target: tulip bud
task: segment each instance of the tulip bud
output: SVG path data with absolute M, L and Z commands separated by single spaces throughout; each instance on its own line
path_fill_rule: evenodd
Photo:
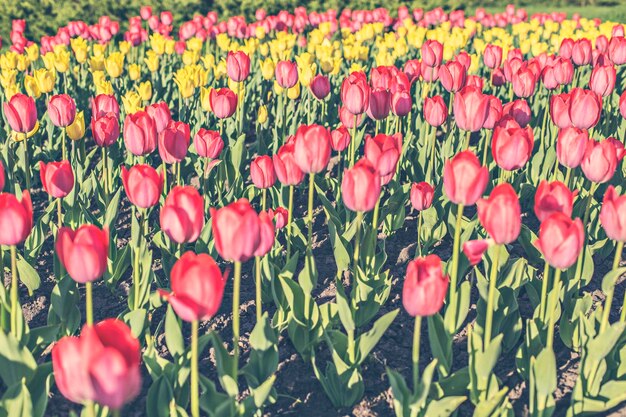
M 564 94 L 552 95 L 550 98 L 550 112 L 551 118 L 554 124 L 561 129 L 566 128 L 572 126 L 572 121 L 569 114 L 569 111 L 571 99 L 571 95 L 568 93 L 562 93 Z
M 351 136 L 348 130 L 345 126 L 341 125 L 340 127 L 336 129 L 331 132 L 331 146 L 332 150 L 339 152 L 343 152 L 348 146 L 351 140 Z
M 374 137 L 367 136 L 364 151 L 364 157 L 374 166 L 381 177 L 395 173 L 397 163 L 402 152 L 402 135 L 399 133 L 391 136 L 383 134 L 379 134 Z
M 190 129 L 188 124 L 171 120 L 170 121 L 167 126 L 158 136 L 158 148 L 159 154 L 163 162 L 170 164 L 183 161 L 184 160 L 188 150 L 190 141 Z
M 84 112 L 81 111 L 76 114 L 73 123 L 66 127 L 66 132 L 69 138 L 75 141 L 79 140 L 83 138 L 85 134 L 85 125 Z
M 443 51 L 443 45 L 439 42 L 435 40 L 426 40 L 421 47 L 421 53 L 422 63 L 430 67 L 436 67 L 440 65 L 442 61 Z
M 99 147 L 108 147 L 115 143 L 119 137 L 119 123 L 117 117 L 112 113 L 108 113 L 96 119 L 92 119 L 91 128 L 94 140 Z
M 278 207 L 273 210 L 268 208 L 268 214 L 270 214 L 274 221 L 276 229 L 279 230 L 283 228 L 287 223 L 289 214 L 288 210 L 283 207 Z
M 403 285 L 402 298 L 403 306 L 409 315 L 422 317 L 435 315 L 442 308 L 448 288 L 449 280 L 447 276 L 444 276 L 441 260 L 437 255 L 429 255 L 423 258 L 418 258 L 411 261 L 408 265 L 405 280 Z
M 248 76 L 250 72 L 250 59 L 248 55 L 243 51 L 239 51 L 235 52 L 229 51 L 227 57 L 226 62 L 227 68 L 227 72 L 230 79 L 236 82 L 241 82 L 245 80 Z
M 584 246 L 584 230 L 582 222 L 579 217 L 574 220 L 562 213 L 554 213 L 542 222 L 539 231 L 539 239 L 535 241 L 535 245 L 543 255 L 547 263 L 552 267 L 563 270 L 567 269 L 577 262 L 578 257 Z
M 456 123 L 460 129 L 467 130 L 474 132 L 479 131 L 483 126 L 487 118 L 489 109 L 489 98 L 478 89 L 472 86 L 467 86 L 455 94 L 453 105 L 453 111 Z
M 541 223 L 555 212 L 559 212 L 571 217 L 573 209 L 573 202 L 577 192 L 571 192 L 566 185 L 558 181 L 548 182 L 543 179 L 539 185 L 535 194 L 534 205 L 534 212 Z
M 373 210 L 380 196 L 381 186 L 381 182 L 380 175 L 372 164 L 366 159 L 360 159 L 353 167 L 346 170 L 343 177 L 341 186 L 342 194 L 342 200 L 348 209 L 357 212 L 367 212 Z
M 204 213 L 204 201 L 196 189 L 190 186 L 176 186 L 169 192 L 161 209 L 160 214 L 160 226 L 164 233 L 173 241 L 180 244 L 190 242 L 195 242 L 198 238 L 205 224 Z
M 130 202 L 134 205 L 141 208 L 148 208 L 157 204 L 163 190 L 164 180 L 164 176 L 163 172 L 158 173 L 155 169 L 148 165 L 142 164 L 138 164 L 128 170 L 123 165 L 121 169 L 121 177 L 125 191 Z
M 367 82 L 367 78 L 363 72 L 353 72 L 348 77 L 343 80 L 341 87 L 341 100 L 345 108 L 354 115 L 359 115 L 365 112 L 369 107 L 370 95 L 371 91 Z
M 491 239 L 479 239 L 477 240 L 471 240 L 464 243 L 462 248 L 463 252 L 466 256 L 471 266 L 477 265 L 482 259 L 484 255 L 487 251 L 495 242 Z
M 12 246 L 20 244 L 24 242 L 30 233 L 33 226 L 33 211 L 31 198 L 28 190 L 23 190 L 20 202 L 15 195 L 7 193 L 0 193 L 0 229 L 3 231 L 0 235 L 0 245 Z
M 602 100 L 600 96 L 594 92 L 589 90 L 585 90 L 581 88 L 575 88 L 570 92 L 569 116 L 574 126 L 583 129 L 588 129 L 596 125 L 600 118 L 602 110 Z
M 228 88 L 222 88 L 220 89 L 211 89 L 209 97 L 211 108 L 214 113 L 219 119 L 223 119 L 231 117 L 235 113 L 238 102 L 238 97 L 233 91 Z
M 442 97 L 440 96 L 435 96 L 433 97 L 426 97 L 424 101 L 423 112 L 423 116 L 427 123 L 434 127 L 441 126 L 445 121 L 448 115 L 448 109 Z
M 431 207 L 434 196 L 434 189 L 429 183 L 425 182 L 421 182 L 419 183 L 413 183 L 411 188 L 410 195 L 410 200 L 413 208 L 418 211 L 423 211 Z
M 223 259 L 233 262 L 244 262 L 252 258 L 260 242 L 260 224 L 259 217 L 246 199 L 241 199 L 237 201 L 219 209 L 210 208 L 210 214 L 212 221 L 212 227 L 215 238 L 215 248 Z
M 444 190 L 449 199 L 455 204 L 472 205 L 481 197 L 485 190 L 489 179 L 489 172 L 487 168 L 481 165 L 478 159 L 474 153 L 468 150 L 461 152 L 445 163 L 443 176 Z
M 55 244 L 55 248 L 60 261 L 70 277 L 75 281 L 79 283 L 83 283 L 92 282 L 102 277 L 107 269 L 107 262 L 109 247 L 109 234 L 107 229 L 102 229 L 90 224 L 85 224 L 74 230 L 67 227 L 60 228 L 58 232 Z
M 156 128 L 157 134 L 160 134 L 168 125 L 168 124 L 172 119 L 170 109 L 166 103 L 162 101 L 151 105 L 146 107 L 145 110 L 150 117 L 154 120 Z
M 98 118 L 109 113 L 113 113 L 117 119 L 119 116 L 120 110 L 119 105 L 116 99 L 113 95 L 100 94 L 91 100 L 92 113 L 92 117 L 97 119 Z
M 626 196 L 620 196 L 611 184 L 606 190 L 601 209 L 599 218 L 603 228 L 610 239 L 620 242 L 626 242 Z
M 65 94 L 56 95 L 51 98 L 48 104 L 48 114 L 53 124 L 58 127 L 67 127 L 73 123 L 76 115 L 76 106 L 74 100 L 69 96 Z
M 304 173 L 300 168 L 296 162 L 294 152 L 295 148 L 294 140 L 288 140 L 286 144 L 280 147 L 277 153 L 273 157 L 274 168 L 278 179 L 283 185 L 297 185 L 301 183 L 304 177 Z
M 503 52 L 501 47 L 496 45 L 489 44 L 485 48 L 483 54 L 483 61 L 486 67 L 493 69 L 499 68 L 501 64 L 502 60 L 502 56 Z
M 409 91 L 405 90 L 398 90 L 392 94 L 391 99 L 391 109 L 394 115 L 401 117 L 408 115 L 411 110 L 412 106 L 412 99 Z
M 298 81 L 298 76 L 297 65 L 290 61 L 279 61 L 276 65 L 275 70 L 275 74 L 276 80 L 279 86 L 284 89 L 289 89 L 295 86 Z
M 146 111 L 139 111 L 135 113 L 127 115 L 125 119 L 123 132 L 124 138 L 124 142 L 128 151 L 137 156 L 147 155 L 153 152 L 157 146 L 157 132 L 155 122 Z
M 563 165 L 569 168 L 576 168 L 580 165 L 585 153 L 589 139 L 589 134 L 587 130 L 579 129 L 575 127 L 568 127 L 559 130 L 556 146 L 557 160 Z
M 274 245 L 275 237 L 275 227 L 272 214 L 264 211 L 259 214 L 258 218 L 259 220 L 259 243 L 254 253 L 254 257 L 261 257 L 268 253 Z
M 51 162 L 47 164 L 41 161 L 39 162 L 40 170 L 40 177 L 44 190 L 54 198 L 63 198 L 69 194 L 73 188 L 74 184 L 74 175 L 69 161 L 65 160 L 60 162 Z
M 9 101 L 3 104 L 4 114 L 9 125 L 14 132 L 22 133 L 26 134 L 34 130 L 37 124 L 37 111 L 34 99 L 23 94 L 19 93 L 12 96 Z
M 389 92 L 385 89 L 375 88 L 370 92 L 369 106 L 367 110 L 367 114 L 371 118 L 375 120 L 382 120 L 386 118 L 389 114 L 391 102 L 390 101 L 391 98 Z
M 264 189 L 272 187 L 276 180 L 276 176 L 271 156 L 264 155 L 256 158 L 251 162 L 250 169 L 250 174 L 252 181 L 257 188 Z
M 222 151 L 224 146 L 224 143 L 218 131 L 213 131 L 202 128 L 196 133 L 194 140 L 194 146 L 197 152 L 200 157 L 214 159 L 218 157 Z
M 508 183 L 502 183 L 493 189 L 488 199 L 482 198 L 477 201 L 477 208 L 479 220 L 485 229 L 497 244 L 510 244 L 518 238 L 521 230 L 521 209 L 518 196 L 512 186 Z
M 311 80 L 309 87 L 314 96 L 319 100 L 324 100 L 330 93 L 330 87 L 331 89 L 330 83 L 328 77 L 324 75 L 318 74 Z
M 531 127 L 522 128 L 518 126 L 511 128 L 496 126 L 494 130 L 491 147 L 494 160 L 500 168 L 509 171 L 520 169 L 528 162 L 532 154 L 534 143 L 533 131 Z
M 329 131 L 322 126 L 314 124 L 312 125 L 303 125 L 298 128 L 296 132 L 294 144 L 294 154 L 295 162 L 303 173 L 318 173 L 323 171 L 327 166 L 330 159 L 331 150 L 330 145 L 331 140 Z
M 599 184 L 609 181 L 615 173 L 617 166 L 618 158 L 615 146 L 610 141 L 606 140 L 599 142 L 591 139 L 587 141 L 587 146 L 581 163 L 581 167 L 585 176 L 591 181 Z
M 450 92 L 455 93 L 465 86 L 467 76 L 465 67 L 460 63 L 456 61 L 451 61 L 439 67 L 438 73 L 438 77 L 445 90 Z

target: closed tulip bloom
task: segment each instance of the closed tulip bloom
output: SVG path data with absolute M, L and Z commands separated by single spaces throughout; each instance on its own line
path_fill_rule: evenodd
M 275 69 L 275 73 L 276 81 L 281 88 L 285 89 L 289 89 L 293 87 L 297 84 L 298 80 L 298 75 L 297 64 L 293 62 L 289 61 L 279 61 L 276 65 Z
M 411 84 L 415 81 L 420 78 L 421 65 L 419 60 L 415 59 L 411 60 L 407 60 L 404 65 L 403 71 L 407 78 Z
M 574 47 L 574 40 L 570 38 L 566 38 L 562 40 L 559 50 L 559 55 L 564 58 L 569 60 L 570 59 L 571 59 L 573 47 Z
M 13 131 L 21 133 L 29 133 L 36 127 L 37 121 L 37 111 L 34 99 L 33 98 L 20 93 L 12 95 L 11 99 L 3 104 L 4 114 L 9 125 Z
M 572 53 L 571 58 L 575 65 L 582 66 L 590 64 L 592 59 L 592 47 L 591 43 L 589 39 L 584 38 L 578 40 L 574 42 L 572 49 Z
M 147 155 L 153 152 L 157 147 L 157 132 L 155 122 L 146 111 L 139 111 L 135 113 L 127 115 L 124 122 L 123 134 L 124 138 L 124 142 L 128 151 L 137 156 Z
M 626 196 L 620 196 L 611 184 L 606 190 L 601 209 L 599 218 L 603 228 L 610 239 L 621 242 L 626 242 Z
M 379 198 L 381 190 L 381 178 L 375 167 L 366 159 L 360 159 L 353 167 L 346 170 L 343 177 L 341 186 L 343 202 L 349 210 L 357 212 L 367 212 L 373 210 Z
M 512 186 L 508 183 L 504 183 L 494 187 L 488 199 L 482 198 L 477 201 L 477 208 L 479 220 L 485 229 L 497 244 L 510 244 L 518 238 L 521 230 L 521 209 L 519 199 Z
M 173 241 L 180 244 L 190 242 L 195 242 L 198 238 L 205 224 L 204 211 L 204 201 L 196 189 L 191 186 L 175 186 L 168 194 L 162 207 L 160 213 L 160 226 L 164 233 Z
M 197 152 L 200 157 L 214 159 L 218 157 L 222 151 L 224 146 L 224 143 L 218 131 L 213 131 L 201 128 L 194 137 L 194 146 Z
M 123 165 L 121 169 L 121 177 L 126 194 L 130 202 L 134 205 L 141 208 L 148 208 L 157 204 L 163 190 L 164 180 L 164 176 L 163 172 L 157 172 L 154 168 L 149 165 L 143 164 L 136 164 L 128 170 Z
M 572 125 L 572 121 L 570 117 L 569 111 L 571 99 L 571 95 L 568 93 L 562 93 L 564 94 L 552 95 L 550 98 L 550 112 L 551 118 L 553 122 L 557 127 L 561 129 L 573 126 Z
M 491 147 L 494 160 L 500 168 L 509 171 L 520 169 L 527 163 L 532 154 L 534 143 L 533 129 L 529 125 L 525 128 L 518 127 L 508 128 L 497 126 L 494 130 Z
M 588 129 L 596 125 L 600 118 L 602 110 L 602 101 L 601 97 L 592 91 L 579 88 L 574 88 L 570 94 L 569 116 L 574 126 L 583 129 Z
M 608 47 L 608 54 L 610 59 L 613 64 L 617 65 L 621 65 L 626 64 L 626 39 L 622 36 L 613 36 L 610 41 Z
M 325 127 L 314 124 L 312 125 L 303 125 L 298 128 L 296 132 L 294 144 L 294 154 L 295 162 L 303 173 L 318 173 L 323 171 L 327 166 L 330 159 L 331 152 L 330 141 L 330 132 Z
M 423 116 L 427 123 L 434 127 L 441 126 L 445 121 L 448 115 L 448 109 L 442 97 L 438 95 L 431 97 L 427 97 L 424 99 L 423 112 Z
M 614 146 L 616 151 L 616 155 L 618 162 L 622 160 L 626 155 L 626 148 L 625 148 L 623 143 L 619 140 L 614 137 L 609 137 L 605 139 L 605 140 L 609 142 Z
M 491 80 L 493 86 L 498 87 L 505 85 L 507 81 L 504 73 L 499 67 L 492 71 Z
M 93 326 L 84 326 L 80 337 L 68 336 L 62 337 L 52 350 L 52 361 L 55 383 L 64 397 L 73 402 L 80 404 L 91 401 L 117 411 L 137 396 L 141 389 L 141 374 L 140 370 L 141 348 L 138 340 L 134 338 L 129 327 L 119 319 L 107 319 Z
M 526 66 L 522 66 L 512 77 L 512 85 L 515 95 L 521 98 L 531 97 L 534 93 L 537 79 L 531 69 Z
M 12 246 L 20 244 L 24 242 L 30 233 L 33 226 L 33 209 L 30 194 L 26 189 L 22 193 L 21 202 L 15 195 L 8 193 L 0 193 L 0 230 L 3 230 L 0 234 L 0 245 Z
M 319 74 L 312 78 L 309 87 L 314 96 L 319 100 L 324 100 L 330 93 L 331 85 L 330 87 L 330 82 L 327 76 Z
M 76 115 L 76 106 L 74 101 L 68 94 L 62 94 L 60 95 L 56 95 L 51 98 L 48 104 L 48 114 L 53 124 L 58 127 L 66 127 L 72 124 Z
M 475 154 L 468 150 L 459 153 L 445 163 L 443 176 L 444 190 L 450 201 L 456 204 L 469 205 L 473 205 L 483 194 L 489 180 L 489 172 L 487 168 L 481 165 Z
M 495 242 L 491 239 L 478 239 L 476 240 L 471 240 L 464 243 L 462 249 L 463 252 L 467 258 L 471 266 L 477 265 L 482 259 L 484 255 L 487 251 Z
M 103 276 L 107 268 L 107 260 L 109 248 L 109 233 L 107 229 L 101 229 L 94 225 L 86 224 L 73 231 L 70 227 L 63 227 L 59 229 L 56 237 L 55 248 L 60 261 L 70 277 L 75 281 L 82 284 L 95 281 Z
M 445 90 L 454 93 L 458 91 L 465 86 L 467 76 L 465 67 L 460 63 L 456 61 L 450 61 L 445 64 L 440 66 L 438 71 L 439 79 Z
M 157 132 L 157 134 L 161 133 L 167 126 L 172 119 L 171 113 L 167 103 L 162 101 L 150 105 L 146 107 L 146 111 L 150 117 L 154 120 Z
M 304 177 L 304 173 L 300 168 L 296 162 L 294 152 L 295 147 L 293 138 L 284 145 L 280 147 L 278 151 L 273 157 L 274 168 L 278 179 L 283 185 L 297 185 L 301 183 Z
M 119 117 L 120 109 L 119 104 L 116 98 L 112 95 L 100 94 L 91 100 L 92 117 L 96 119 L 109 113 L 113 113 L 117 119 Z
M 119 129 L 119 123 L 117 117 L 112 113 L 108 113 L 96 119 L 92 119 L 91 126 L 93 138 L 97 145 L 101 147 L 108 147 L 115 143 L 119 137 L 120 134 Z
M 579 129 L 575 127 L 565 127 L 567 128 L 560 129 L 557 137 L 556 148 L 557 158 L 559 163 L 569 168 L 577 168 L 581 163 L 585 153 L 589 139 L 589 134 L 587 130 Z
M 348 146 L 351 140 L 351 135 L 347 128 L 343 125 L 342 125 L 331 132 L 331 149 L 337 152 L 341 152 L 345 150 Z
M 564 270 L 572 266 L 577 261 L 578 257 L 584 246 L 584 230 L 582 222 L 579 217 L 573 220 L 568 216 L 562 213 L 554 213 L 541 223 L 539 231 L 539 237 L 535 245 L 543 255 L 546 261 L 551 266 L 558 269 Z
M 530 106 L 528 105 L 527 101 L 523 100 L 516 100 L 511 102 L 504 105 L 502 112 L 503 115 L 509 115 L 513 117 L 519 125 L 519 126 L 523 128 L 527 126 L 532 118 Z
M 171 120 L 166 127 L 158 136 L 158 148 L 159 154 L 163 162 L 170 164 L 180 162 L 185 159 L 190 143 L 190 129 L 188 124 Z
M 346 107 L 341 106 L 339 109 L 339 117 L 341 122 L 345 127 L 349 129 L 353 129 L 356 123 L 357 127 L 361 125 L 364 120 L 363 114 L 355 115 L 350 112 Z
M 413 208 L 418 211 L 422 211 L 427 209 L 431 207 L 434 196 L 434 189 L 429 183 L 425 182 L 420 182 L 418 183 L 413 183 L 410 192 L 410 200 Z
M 486 67 L 492 69 L 499 68 L 501 64 L 503 52 L 501 46 L 489 44 L 485 48 L 483 52 L 483 61 Z
M 394 115 L 401 117 L 408 115 L 411 110 L 412 106 L 412 98 L 410 93 L 406 90 L 398 90 L 392 94 L 391 99 L 391 109 Z
M 209 96 L 210 105 L 213 112 L 219 119 L 223 119 L 231 117 L 235 113 L 238 102 L 238 97 L 233 91 L 228 88 L 222 88 L 220 89 L 211 89 Z
M 423 62 L 421 64 L 420 72 L 422 76 L 423 81 L 427 83 L 433 83 L 438 80 L 439 74 L 439 66 L 432 67 L 425 64 L 427 63 Z
M 265 255 L 270 251 L 274 244 L 275 238 L 275 227 L 273 218 L 273 214 L 268 211 L 263 211 L 258 215 L 259 223 L 259 243 L 254 253 L 254 257 L 261 257 Z
M 421 55 L 422 63 L 430 67 L 435 67 L 440 65 L 442 61 L 443 53 L 443 45 L 439 41 L 435 40 L 426 40 L 421 47 Z
M 573 202 L 577 192 L 571 192 L 566 185 L 559 181 L 549 182 L 543 179 L 536 190 L 534 201 L 534 212 L 541 223 L 555 212 L 559 212 L 571 217 L 573 209 Z
M 402 152 L 402 137 L 400 133 L 392 135 L 379 134 L 374 137 L 367 136 L 364 149 L 364 157 L 374 166 L 381 177 L 386 176 L 395 172 L 397 163 Z
M 597 66 L 593 68 L 589 83 L 589 88 L 594 92 L 600 96 L 606 97 L 612 93 L 615 87 L 616 77 L 616 71 L 613 65 L 605 65 L 603 66 Z
M 574 68 L 572 62 L 568 59 L 558 58 L 554 66 L 554 75 L 557 82 L 561 85 L 568 85 L 572 83 L 573 79 L 574 72 Z
M 487 118 L 489 109 L 489 98 L 481 92 L 478 88 L 471 86 L 467 86 L 455 94 L 453 105 L 453 111 L 456 123 L 460 129 L 467 130 L 474 132 L 478 131 L 483 127 L 484 123 Z
M 370 96 L 371 90 L 364 73 L 359 71 L 360 72 L 353 72 L 343 80 L 341 87 L 341 100 L 345 108 L 354 115 L 359 115 L 365 112 L 369 107 Z
M 175 263 L 170 273 L 171 291 L 159 290 L 159 294 L 169 302 L 178 317 L 187 322 L 207 320 L 213 317 L 219 310 L 222 300 L 227 276 L 223 274 L 214 259 L 207 254 L 197 254 L 187 251 Z
M 250 174 L 253 184 L 260 189 L 264 189 L 272 187 L 276 181 L 276 176 L 272 159 L 269 155 L 262 155 L 264 156 L 259 156 L 252 161 L 250 167 Z
M 232 80 L 236 82 L 241 82 L 245 80 L 249 75 L 250 71 L 250 58 L 245 52 L 241 51 L 229 51 L 226 59 L 227 71 L 228 77 Z
M 442 308 L 448 288 L 449 282 L 448 277 L 443 274 L 442 262 L 438 256 L 434 254 L 412 260 L 408 265 L 405 280 L 403 285 L 402 298 L 403 305 L 408 314 L 414 317 L 418 316 L 420 317 L 431 316 L 435 314 Z
M 47 164 L 41 161 L 39 162 L 41 182 L 45 191 L 54 198 L 63 198 L 69 194 L 72 190 L 74 185 L 74 176 L 71 165 L 67 159 L 59 162 L 51 162 Z
M 276 229 L 279 230 L 283 228 L 288 222 L 288 217 L 289 213 L 287 209 L 279 206 L 274 209 L 268 209 L 268 213 L 274 221 Z
M 232 262 L 244 262 L 252 258 L 260 242 L 260 223 L 258 215 L 246 199 L 241 199 L 226 206 L 219 209 L 210 208 L 210 213 L 212 221 L 212 227 L 215 238 L 215 248 L 223 259 Z
M 375 88 L 370 92 L 369 106 L 367 110 L 367 114 L 371 118 L 375 120 L 383 120 L 389 115 L 391 103 L 391 98 L 390 94 L 387 89 Z
M 599 142 L 591 139 L 587 141 L 587 146 L 581 163 L 581 167 L 585 176 L 591 181 L 598 184 L 607 182 L 612 178 L 616 171 L 618 160 L 616 148 L 610 141 L 606 140 Z

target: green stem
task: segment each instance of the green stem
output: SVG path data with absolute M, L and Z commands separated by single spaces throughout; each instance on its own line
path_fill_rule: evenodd
M 485 325 L 484 344 L 484 348 L 487 349 L 490 343 L 491 339 L 493 323 L 493 317 L 495 298 L 497 276 L 499 265 L 499 258 L 501 250 L 501 245 L 497 245 L 494 249 L 495 253 L 493 261 L 491 266 L 487 305 L 487 313 Z
M 354 120 L 353 133 L 352 138 L 350 142 L 350 166 L 351 168 L 354 164 L 355 155 L 356 151 L 356 144 L 357 126 L 357 122 L 358 116 L 354 114 Z
M 261 267 L 261 257 L 257 256 L 255 259 L 255 270 L 256 292 L 256 315 L 257 323 L 261 321 L 262 317 L 262 290 Z
M 311 251 L 312 239 L 313 215 L 313 207 L 315 186 L 314 179 L 315 174 L 310 172 L 309 177 L 308 204 L 308 212 L 307 216 L 308 230 L 308 235 L 307 248 Z
M 421 256 L 420 236 L 421 232 L 423 218 L 422 213 L 422 211 L 419 211 L 418 216 L 417 235 L 416 252 L 415 256 L 416 258 L 420 256 Z
M 429 173 L 427 177 L 429 182 L 429 183 L 433 183 L 435 173 L 436 155 L 436 139 L 437 127 L 431 127 L 432 131 L 431 139 L 430 144 L 431 149 L 430 150 L 430 164 Z
M 92 290 L 92 282 L 86 282 L 85 284 L 86 296 L 86 324 L 89 326 L 93 325 L 93 301 Z
M 61 134 L 61 140 L 62 156 L 62 160 L 66 160 L 67 159 L 66 140 L 66 133 L 65 128 L 63 128 Z
M 560 285 L 561 269 L 556 268 L 555 271 L 553 287 L 551 295 L 551 301 L 550 305 L 552 309 L 549 313 L 550 315 L 549 320 L 547 342 L 547 347 L 552 349 L 554 338 L 554 333 L 556 318 L 556 308 L 559 301 Z
M 25 138 L 23 139 L 24 149 L 24 169 L 26 184 L 26 189 L 30 191 L 31 185 L 31 174 L 29 156 L 28 141 L 29 140 Z
M 18 282 L 17 259 L 17 249 L 15 245 L 10 245 L 11 263 L 12 272 L 11 289 L 10 295 L 11 299 L 11 334 L 18 340 L 18 317 L 17 317 L 19 309 L 18 302 L 19 304 L 18 295 Z
M 590 189 L 589 194 L 587 198 L 586 206 L 583 219 L 583 227 L 585 231 L 585 236 L 584 240 L 585 246 L 587 242 L 587 227 L 589 219 L 590 213 L 591 204 L 593 200 L 593 196 L 598 185 L 596 183 L 592 183 Z M 581 286 L 580 282 L 582 273 L 582 269 L 585 251 L 583 245 L 583 249 L 580 253 L 577 260 L 576 269 L 574 278 L 574 282 L 580 291 Z
M 545 318 L 546 310 L 547 294 L 547 290 L 549 282 L 549 276 L 550 266 L 548 262 L 545 262 L 544 270 L 542 280 L 542 284 L 540 304 L 540 318 L 545 322 L 546 316 Z
M 360 254 L 360 241 L 361 227 L 363 219 L 363 212 L 357 212 L 356 223 L 355 242 L 353 254 L 353 264 L 354 274 L 356 277 L 358 267 L 358 263 Z
M 145 217 L 143 214 L 142 209 L 138 209 L 139 217 L 139 233 L 136 239 L 136 246 L 134 251 L 133 268 L 133 277 L 134 295 L 133 310 L 136 310 L 140 308 L 140 285 L 141 277 L 140 264 L 141 242 L 141 232 L 145 231 L 144 223 Z
M 198 366 L 198 333 L 199 323 L 197 319 L 191 322 L 191 413 L 192 417 L 200 417 L 199 400 L 199 389 Z
M 484 146 L 482 158 L 482 164 L 483 166 L 487 166 L 488 153 L 490 140 L 491 138 L 491 133 L 486 133 L 484 139 Z M 492 132 L 490 129 L 488 132 Z
M 293 214 L 294 186 L 290 184 L 289 189 L 288 212 L 287 231 L 286 229 L 287 239 L 287 260 L 289 260 L 291 253 L 291 235 Z
M 241 269 L 241 262 L 237 261 L 234 264 L 233 302 L 232 304 L 233 316 L 233 348 L 234 354 L 233 363 L 232 378 L 237 382 L 239 353 L 239 340 L 240 336 L 239 321 L 240 293 Z
M 107 147 L 102 147 L 102 161 L 103 167 L 102 176 L 102 180 L 104 195 L 107 206 L 109 202 L 109 185 L 108 162 L 108 152 Z
M 86 401 L 84 405 L 84 413 L 86 417 L 95 417 L 96 415 L 95 410 L 95 406 L 93 401 Z
M 413 341 L 412 351 L 413 381 L 413 387 L 414 393 L 416 393 L 419 381 L 419 368 L 420 346 L 421 332 L 422 316 L 416 316 L 415 319 Z
M 460 203 L 457 208 L 457 212 L 454 236 L 452 259 L 452 264 L 450 274 L 450 295 L 449 299 L 450 301 L 449 308 L 457 308 L 456 304 L 457 294 L 458 276 L 457 278 L 458 270 L 459 252 L 460 244 L 461 226 L 464 206 Z M 453 326 L 448 329 L 450 334 L 454 334 L 455 331 L 454 324 L 450 324 Z

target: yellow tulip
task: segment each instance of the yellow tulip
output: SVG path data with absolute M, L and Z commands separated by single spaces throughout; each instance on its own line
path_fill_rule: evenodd
M 45 68 L 49 70 L 55 69 L 54 68 L 54 62 L 56 58 L 54 53 L 52 52 L 48 52 L 42 56 L 42 59 L 44 63 Z
M 134 81 L 138 80 L 141 76 L 141 66 L 137 64 L 130 64 L 128 68 L 128 71 L 130 79 Z
M 38 60 L 39 56 L 39 46 L 35 43 L 34 43 L 29 46 L 25 47 L 25 51 L 29 61 L 33 62 Z
M 89 59 L 89 63 L 90 69 L 92 72 L 97 71 L 103 71 L 105 68 L 105 61 L 103 56 L 94 56 Z
M 255 34 L 256 38 L 263 40 L 266 36 L 266 31 L 264 27 L 260 25 L 255 28 Z
M 211 87 L 201 87 L 200 94 L 200 99 L 202 109 L 206 112 L 210 112 L 212 111 L 210 103 L 210 98 Z
M 30 62 L 29 58 L 25 55 L 18 55 L 17 61 L 17 65 L 16 67 L 18 71 L 23 72 L 29 67 L 31 62 Z
M 0 85 L 4 88 L 2 89 L 6 89 L 16 84 L 17 75 L 17 71 L 13 69 L 9 70 L 5 70 L 0 72 Z M 28 77 L 32 79 L 33 78 L 27 75 L 24 77 Z M 26 85 L 26 81 L 25 79 L 25 83 Z
M 268 111 L 266 106 L 265 105 L 261 105 L 258 110 L 257 115 L 257 122 L 262 125 L 265 124 L 268 119 Z
M 275 65 L 272 59 L 268 58 L 260 62 L 262 77 L 266 80 L 270 80 L 274 78 L 275 74 Z
M 178 71 L 174 76 L 174 81 L 178 87 L 180 93 L 183 98 L 188 98 L 193 96 L 195 89 L 194 84 L 192 80 L 188 75 L 183 73 L 182 71 Z
M 0 55 L 0 68 L 3 70 L 12 69 L 16 69 L 17 65 L 17 55 L 15 52 L 9 51 L 4 54 Z
M 109 76 L 113 78 L 117 78 L 121 76 L 123 72 L 124 68 L 124 55 L 119 52 L 113 52 L 106 58 L 105 63 L 105 68 Z
M 149 38 L 151 47 L 153 52 L 158 55 L 163 55 L 165 52 L 165 39 L 162 35 L 158 33 L 154 33 Z
M 47 93 L 51 92 L 54 88 L 56 81 L 56 74 L 54 70 L 51 70 L 43 68 L 34 71 L 33 74 L 36 81 L 39 89 L 41 93 Z
M 152 85 L 150 81 L 146 81 L 142 83 L 140 83 L 137 87 L 137 91 L 143 101 L 149 101 L 152 97 Z
M 92 53 L 94 57 L 100 57 L 104 58 L 105 53 L 107 46 L 108 45 L 102 44 L 93 44 L 92 49 Z
M 41 91 L 38 85 L 37 81 L 33 76 L 27 75 L 24 78 L 24 86 L 26 91 L 29 96 L 34 98 L 35 99 L 39 98 L 41 95 Z M 3 85 L 3 86 L 5 90 L 9 87 Z
M 165 42 L 165 53 L 168 55 L 172 55 L 175 51 L 175 44 L 176 42 L 172 39 L 166 39 Z
M 85 134 L 85 120 L 83 111 L 78 111 L 73 122 L 73 123 L 66 127 L 66 132 L 69 138 L 75 141 L 79 140 L 83 138 Z
M 226 64 L 224 60 L 221 60 L 216 66 L 214 72 L 214 74 L 215 78 L 219 80 L 219 79 L 224 78 L 227 74 L 227 68 Z
M 159 68 L 159 55 L 153 51 L 147 51 L 146 54 L 146 58 L 145 56 L 144 61 L 150 72 L 154 72 L 158 70 Z
M 81 64 L 87 61 L 88 55 L 88 45 L 84 38 L 79 37 L 77 38 L 72 38 L 70 41 L 70 45 L 76 59 Z
M 129 50 L 130 52 L 131 45 L 129 42 L 125 41 L 121 41 L 118 46 L 119 48 L 120 53 L 121 53 L 124 55 L 128 54 Z
M 96 93 L 97 95 L 102 94 L 112 95 L 113 93 L 113 88 L 111 83 L 110 82 L 103 79 L 100 83 L 95 84 L 96 86 Z
M 123 97 L 122 95 L 122 101 L 126 114 L 132 114 L 138 111 L 143 109 L 141 105 L 142 103 L 142 97 L 136 92 L 131 90 L 127 92 Z
M 200 58 L 200 56 L 198 52 L 197 51 L 185 50 L 182 56 L 182 60 L 184 65 L 192 65 L 197 63 Z
M 201 59 L 206 70 L 211 71 L 213 71 L 215 67 L 215 57 L 211 54 L 210 54 L 203 56 Z
M 58 51 L 55 55 L 54 67 L 57 72 L 64 73 L 68 71 L 70 67 L 70 52 L 64 49 Z
M 290 99 L 294 100 L 300 97 L 300 92 L 301 88 L 300 86 L 300 82 L 297 82 L 293 87 L 288 89 L 287 91 L 287 95 Z
M 188 40 L 186 44 L 188 50 L 193 51 L 198 53 L 201 52 L 204 44 L 202 40 L 201 39 L 196 37 L 192 37 L 192 38 Z

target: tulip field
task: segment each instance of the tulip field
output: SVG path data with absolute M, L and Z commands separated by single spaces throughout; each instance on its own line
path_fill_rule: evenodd
M 626 230 L 626 27 L 618 22 L 554 13 L 532 14 L 511 5 L 498 12 L 393 9 L 308 11 L 302 7 L 272 15 L 259 8 L 254 18 L 222 17 L 211 11 L 175 26 L 172 12 L 144 6 L 131 18 L 86 16 L 38 39 L 29 39 L 28 20 L 13 19 L 9 38 L 0 39 L 0 272 L 0 417 L 84 416 L 359 416 L 442 417 L 625 415 L 626 409 L 626 262 L 622 262 Z

